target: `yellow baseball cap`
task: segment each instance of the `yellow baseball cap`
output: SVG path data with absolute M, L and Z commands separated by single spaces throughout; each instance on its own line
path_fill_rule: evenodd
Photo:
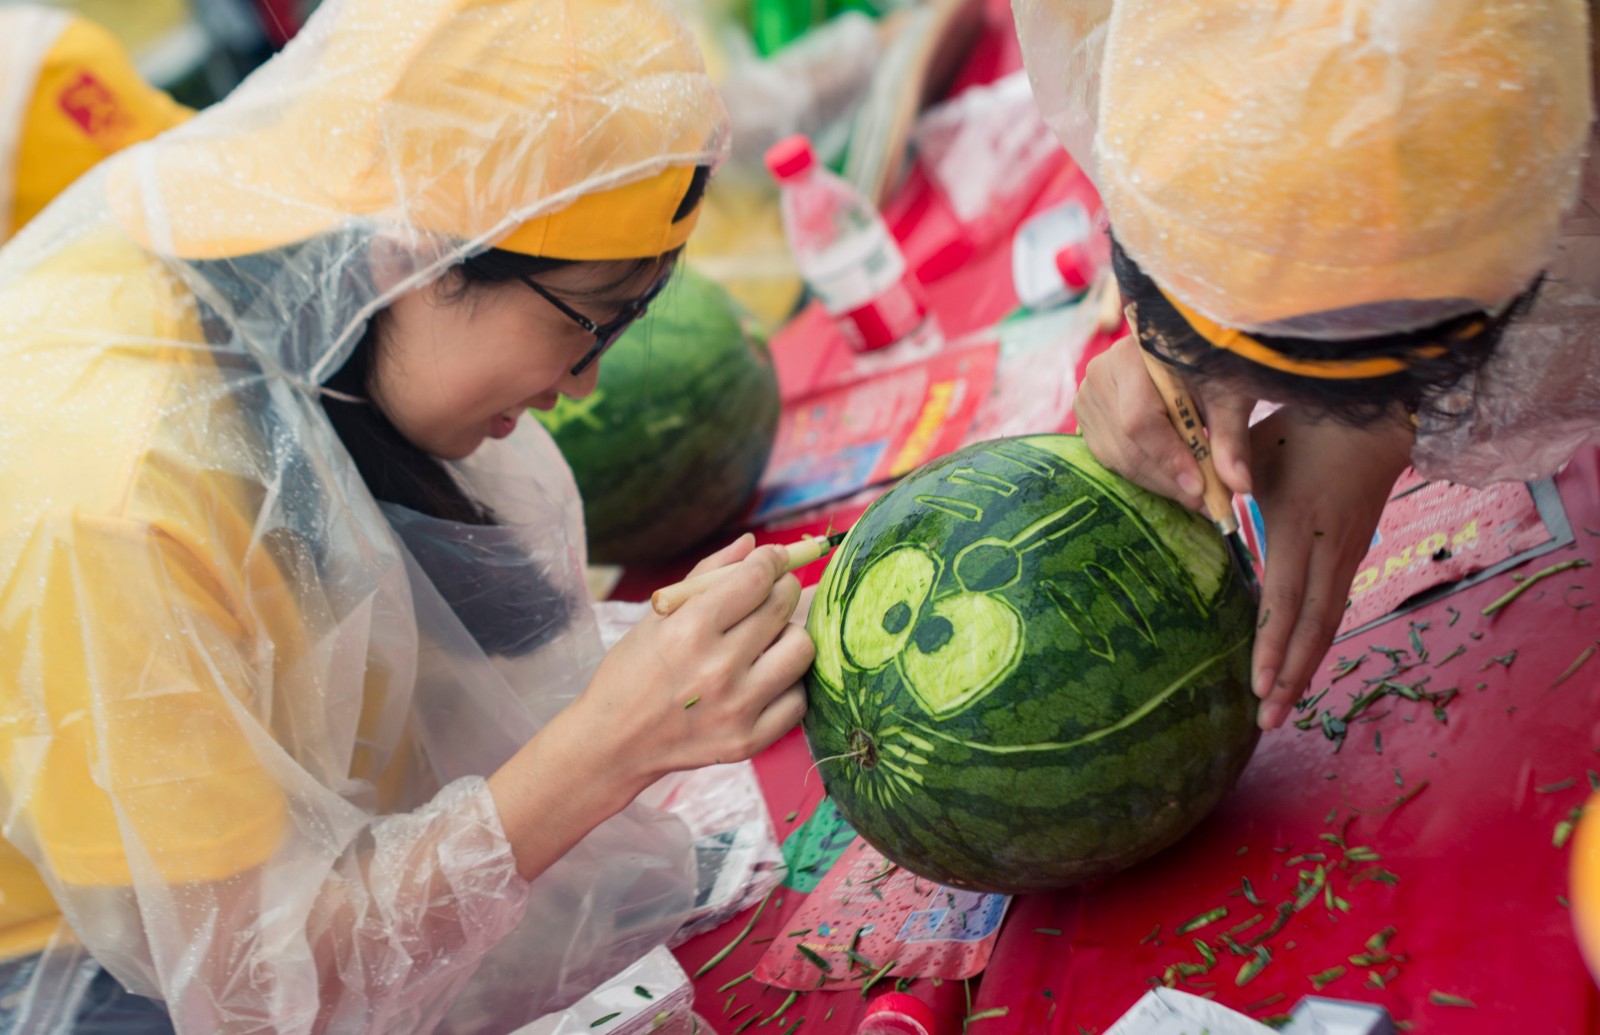
M 654 257 L 684 244 L 698 217 L 696 171 L 719 160 L 726 142 L 725 116 L 692 38 L 664 0 L 350 0 L 323 5 L 294 42 L 234 95 L 152 149 L 118 160 L 108 175 L 112 209 L 133 237 L 156 252 L 194 260 L 240 256 L 310 239 L 353 221 L 372 221 L 552 258 L 594 260 Z
M 41 61 L 32 96 L 26 108 L 17 147 L 10 227 L 15 233 L 67 187 L 108 156 L 186 121 L 193 113 L 141 79 L 124 48 L 112 34 L 90 21 L 62 14 L 65 23 Z
M 1106 38 L 1097 147 L 1103 197 L 1120 243 L 1165 292 L 1221 326 L 1334 340 L 1414 329 L 1510 300 L 1524 290 L 1547 261 L 1559 220 L 1575 198 L 1591 113 L 1588 14 L 1582 0 L 1313 0 L 1118 0 Z

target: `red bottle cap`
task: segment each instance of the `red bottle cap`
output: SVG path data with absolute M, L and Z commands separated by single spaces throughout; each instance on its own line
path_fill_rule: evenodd
M 1067 288 L 1074 292 L 1082 292 L 1089 286 L 1090 280 L 1089 272 L 1092 262 L 1085 248 L 1078 244 L 1070 244 L 1055 255 L 1056 268 Z
M 780 183 L 795 178 L 810 170 L 816 164 L 816 156 L 810 141 L 803 135 L 794 135 L 776 143 L 766 152 L 765 161 L 767 168 Z
M 924 1002 L 912 994 L 901 992 L 890 992 L 877 997 L 869 1007 L 857 1032 L 875 1035 L 931 1035 L 935 1027 L 935 1019 L 932 1009 Z

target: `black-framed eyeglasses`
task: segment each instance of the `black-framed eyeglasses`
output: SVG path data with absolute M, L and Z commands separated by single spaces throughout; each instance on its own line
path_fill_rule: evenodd
M 650 304 L 664 289 L 670 277 L 664 276 L 644 294 L 625 303 L 614 318 L 602 324 L 597 324 L 529 277 L 523 276 L 522 281 L 564 315 L 595 337 L 595 343 L 570 370 L 571 377 L 580 377 L 616 341 L 629 326 L 643 315 Z

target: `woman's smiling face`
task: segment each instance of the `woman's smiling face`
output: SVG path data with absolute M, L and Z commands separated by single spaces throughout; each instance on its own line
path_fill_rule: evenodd
M 600 363 L 595 362 L 575 377 L 571 371 L 595 345 L 595 337 L 555 305 L 520 281 L 466 286 L 455 275 L 398 296 L 385 313 L 378 329 L 371 387 L 372 401 L 407 440 L 436 459 L 455 460 L 471 455 L 486 439 L 509 437 L 525 409 L 551 409 L 561 395 L 580 400 L 594 390 Z M 536 283 L 597 325 L 610 321 L 630 303 L 646 295 L 670 270 L 669 258 L 657 263 L 579 262 L 537 275 Z

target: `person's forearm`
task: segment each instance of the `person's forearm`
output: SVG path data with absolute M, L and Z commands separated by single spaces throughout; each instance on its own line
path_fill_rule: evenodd
M 522 877 L 530 882 L 556 862 L 596 827 L 625 808 L 651 782 L 644 776 L 634 777 L 626 759 L 613 758 L 610 748 L 592 733 L 575 707 L 568 707 L 487 780 Z

